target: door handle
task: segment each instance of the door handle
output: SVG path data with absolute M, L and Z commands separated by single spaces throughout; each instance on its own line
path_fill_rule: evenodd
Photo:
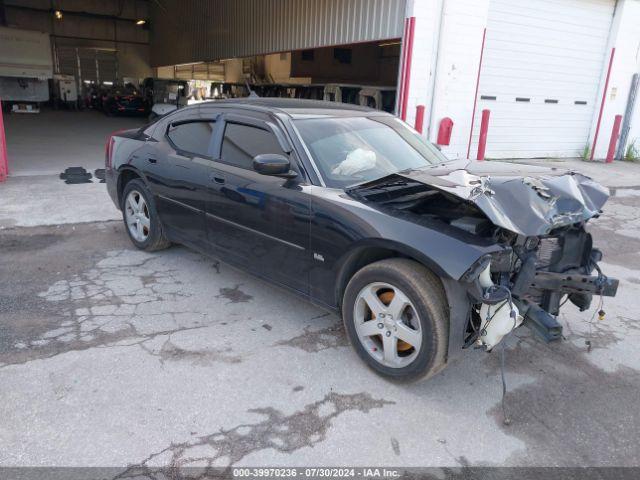
M 158 163 L 157 162 L 157 159 L 148 157 L 147 159 L 149 163 L 154 164 Z
M 219 184 L 223 184 L 225 183 L 225 179 L 223 176 L 217 175 L 212 173 L 212 174 L 209 175 L 210 180 L 214 182 Z

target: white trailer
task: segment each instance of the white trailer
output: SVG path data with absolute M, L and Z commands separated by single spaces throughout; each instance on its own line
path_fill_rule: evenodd
M 48 81 L 53 75 L 53 66 L 49 33 L 5 27 L 0 27 L 0 99 L 10 104 L 44 102 L 49 100 L 49 90 Z

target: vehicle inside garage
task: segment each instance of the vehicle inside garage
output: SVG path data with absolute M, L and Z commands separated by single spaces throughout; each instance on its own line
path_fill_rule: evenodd
M 2 4 L 0 92 L 9 138 L 7 147 L 13 173 L 59 173 L 67 167 L 80 166 L 92 172 L 101 167 L 101 153 L 77 150 L 73 155 L 52 147 L 70 131 L 78 131 L 79 143 L 95 146 L 112 131 L 141 124 L 186 105 L 211 100 L 249 96 L 302 98 L 346 102 L 394 113 L 418 128 L 450 158 L 475 158 L 482 149 L 490 158 L 563 157 L 609 158 L 608 137 L 619 135 L 622 140 L 612 149 L 611 158 L 635 157 L 638 151 L 637 91 L 639 82 L 623 69 L 620 48 L 614 63 L 613 33 L 623 35 L 631 26 L 629 12 L 624 22 L 613 22 L 613 1 L 590 2 L 568 29 L 563 27 L 564 14 L 552 19 L 542 6 L 521 6 L 496 0 L 476 7 L 477 23 L 465 25 L 457 15 L 463 11 L 454 3 L 407 12 L 415 7 L 403 1 L 346 2 L 282 1 L 274 4 L 258 1 L 189 2 L 133 0 L 88 1 L 79 6 L 72 2 L 3 0 Z M 38 131 L 50 138 L 49 159 L 42 159 L 41 149 L 28 139 Z M 631 60 L 632 49 L 621 51 Z M 614 133 L 616 115 L 621 117 Z
M 336 18 L 346 18 L 345 30 L 337 36 L 333 31 L 331 18 L 310 38 L 300 31 L 285 40 L 264 42 L 255 34 L 248 37 L 242 50 L 230 40 L 209 51 L 211 30 L 196 30 L 204 36 L 188 40 L 194 48 L 176 48 L 165 31 L 184 27 L 174 24 L 171 18 L 186 18 L 179 3 L 156 4 L 142 0 L 114 2 L 85 2 L 82 8 L 65 8 L 64 1 L 52 9 L 48 1 L 35 2 L 5 1 L 3 5 L 6 26 L 1 27 L 5 40 L 0 48 L 3 68 L 0 72 L 2 102 L 8 137 L 8 157 L 12 158 L 10 170 L 14 175 L 39 175 L 60 173 L 69 167 L 81 167 L 92 173 L 101 168 L 104 158 L 97 148 L 112 131 L 133 127 L 183 106 L 209 100 L 244 97 L 252 93 L 262 97 L 287 97 L 345 102 L 393 112 L 396 104 L 398 70 L 400 62 L 402 2 L 382 2 L 381 8 L 373 13 L 364 9 L 352 11 L 344 6 L 331 13 Z M 296 11 L 296 3 L 282 4 L 280 9 L 263 9 L 265 26 L 275 26 L 278 16 L 284 12 L 303 16 L 305 11 Z M 245 4 L 246 12 L 228 12 L 235 18 L 260 13 L 261 1 Z M 29 139 L 37 133 L 47 141 L 36 145 Z M 70 131 L 76 139 L 71 149 L 66 148 Z M 231 18 L 214 15 L 213 21 L 227 21 Z M 172 17 L 171 8 L 176 8 L 179 15 Z

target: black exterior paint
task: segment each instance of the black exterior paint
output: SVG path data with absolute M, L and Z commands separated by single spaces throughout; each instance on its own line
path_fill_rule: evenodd
M 500 248 L 493 244 L 463 232 L 440 225 L 419 224 L 412 220 L 392 217 L 352 198 L 343 191 L 319 186 L 317 176 L 308 174 L 312 169 L 303 148 L 295 144 L 287 114 L 243 103 L 228 104 L 218 102 L 184 109 L 139 132 L 115 135 L 112 158 L 114 163 L 106 172 L 108 191 L 118 207 L 118 175 L 124 170 L 131 169 L 144 178 L 156 198 L 161 219 L 172 239 L 221 258 L 311 297 L 313 301 L 332 307 L 338 307 L 337 287 L 341 270 L 353 255 L 369 247 L 396 250 L 425 263 L 439 275 L 458 279 L 479 257 Z M 277 131 L 292 154 L 292 163 L 299 173 L 298 179 L 290 180 L 267 176 L 226 164 L 217 159 L 177 152 L 165 137 L 167 125 L 187 119 L 217 119 L 214 135 L 220 137 L 226 119 L 266 125 Z M 380 113 L 367 109 L 336 109 L 334 104 L 321 104 L 328 113 L 340 115 L 376 115 Z M 325 261 L 314 260 L 314 253 L 321 255 Z
M 322 186 L 306 150 L 295 133 L 291 116 L 300 113 L 329 116 L 374 116 L 387 114 L 351 105 L 317 102 L 260 99 L 211 102 L 182 109 L 139 131 L 122 132 L 111 138 L 111 164 L 106 167 L 106 181 L 109 194 L 119 208 L 122 179 L 133 172 L 145 180 L 156 199 L 162 222 L 170 239 L 226 261 L 305 296 L 314 303 L 333 309 L 339 309 L 343 287 L 363 258 L 375 259 L 392 251 L 421 262 L 443 279 L 452 316 L 449 351 L 460 348 L 469 309 L 468 286 L 459 280 L 482 256 L 503 250 L 499 244 L 427 217 L 389 212 L 346 191 Z M 298 174 L 295 180 L 269 176 L 227 164 L 221 156 L 221 144 L 226 121 L 241 122 L 274 132 L 283 151 L 289 154 L 292 167 Z M 186 120 L 215 120 L 210 155 L 198 155 L 176 151 L 165 135 L 169 125 Z M 469 166 L 456 162 L 434 166 L 431 172 L 417 171 L 404 174 L 405 178 L 438 183 L 438 179 Z M 474 178 L 489 175 L 492 162 L 487 162 L 480 171 L 470 173 Z M 464 185 L 452 185 L 443 179 L 442 188 L 465 189 Z M 498 166 L 504 176 L 505 165 Z M 525 176 L 541 173 L 528 171 Z

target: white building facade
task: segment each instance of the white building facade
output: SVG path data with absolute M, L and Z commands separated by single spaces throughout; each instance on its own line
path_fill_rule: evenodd
M 486 158 L 584 157 L 598 159 L 606 159 L 616 115 L 621 115 L 620 129 L 623 139 L 615 143 L 616 159 L 634 151 L 628 146 L 633 145 L 640 151 L 640 98 L 633 103 L 634 79 L 640 72 L 640 0 L 407 0 L 402 59 L 399 75 L 398 112 L 414 125 L 418 105 L 425 106 L 423 134 L 436 143 L 442 119 L 452 119 L 453 125 L 449 142 L 442 145 L 443 153 L 452 158 L 476 158 L 483 110 L 490 110 L 486 146 Z

